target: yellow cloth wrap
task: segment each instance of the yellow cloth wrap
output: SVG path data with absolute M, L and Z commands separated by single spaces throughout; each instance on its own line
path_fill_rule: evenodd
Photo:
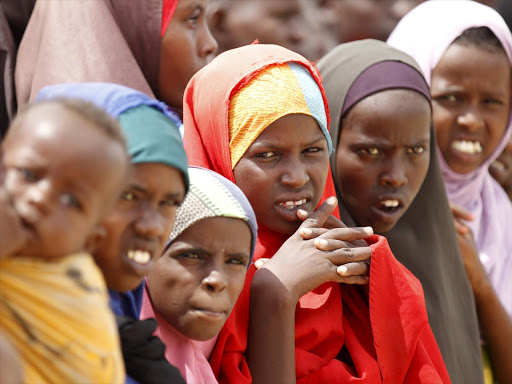
M 230 147 L 232 170 L 240 159 L 255 140 L 263 131 L 267 127 L 278 119 L 287 115 L 297 113 L 305 114 L 314 117 L 310 111 L 296 77 L 291 68 L 286 64 L 280 64 L 266 68 L 260 72 L 238 91 L 230 100 L 229 117 L 229 127 Z
M 11 257 L 0 261 L 0 329 L 5 332 L 20 356 L 24 371 L 24 383 L 124 383 L 125 374 L 116 322 L 109 306 L 108 296 L 103 276 L 90 255 L 81 253 L 50 262 L 34 258 L 20 257 Z

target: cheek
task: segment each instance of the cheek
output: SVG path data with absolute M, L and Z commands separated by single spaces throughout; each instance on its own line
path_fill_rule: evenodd
M 244 271 L 238 271 L 235 273 L 230 277 L 229 294 L 231 301 L 231 309 L 234 306 L 243 288 L 245 281 L 246 273 L 245 269 Z
M 408 179 L 414 190 L 415 194 L 417 194 L 423 183 L 428 172 L 430 161 L 429 154 L 425 154 L 422 159 L 415 164 L 410 167 L 408 174 Z

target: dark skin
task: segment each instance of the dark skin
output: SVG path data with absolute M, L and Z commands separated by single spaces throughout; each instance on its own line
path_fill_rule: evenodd
M 304 221 L 296 233 L 287 240 L 273 258 L 264 262 L 260 259 L 260 268 L 254 275 L 251 287 L 251 299 L 250 306 L 251 320 L 249 325 L 247 359 L 252 375 L 253 383 L 295 383 L 295 309 L 300 297 L 322 284 L 330 281 L 349 284 L 361 284 L 366 295 L 369 269 L 368 261 L 371 253 L 369 246 L 356 247 L 355 244 L 374 233 L 369 228 L 344 228 L 341 222 L 330 215 L 336 207 L 337 199 L 332 196 L 310 215 L 304 211 L 298 211 L 298 217 Z M 273 321 L 254 321 L 254 319 L 268 319 L 268 313 L 274 313 Z M 290 274 L 290 265 L 293 265 L 294 274 Z M 298 246 L 301 252 L 295 251 Z
M 13 205 L 4 189 L 0 187 L 0 232 L 3 236 L 0 236 L 0 260 L 5 257 L 16 253 L 23 245 L 25 241 L 25 236 L 19 216 L 17 214 Z

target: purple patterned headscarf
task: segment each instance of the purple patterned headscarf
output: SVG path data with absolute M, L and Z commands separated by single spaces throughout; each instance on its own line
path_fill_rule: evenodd
M 482 261 L 501 301 L 512 317 L 512 204 L 503 190 L 488 172 L 489 165 L 496 159 L 506 146 L 512 134 L 511 118 L 509 116 L 509 124 L 499 144 L 492 155 L 477 169 L 467 174 L 459 174 L 450 169 L 438 151 L 445 184 L 450 201 L 459 204 L 472 213 L 474 220 L 468 223 L 474 234 Z M 389 44 L 409 54 L 417 61 L 425 75 L 426 80 L 430 85 L 432 72 L 452 42 L 467 29 L 477 27 L 488 27 L 500 41 L 510 62 L 512 63 L 512 34 L 502 18 L 494 9 L 472 1 L 448 0 L 431 0 L 421 4 L 406 15 L 399 23 L 388 39 Z

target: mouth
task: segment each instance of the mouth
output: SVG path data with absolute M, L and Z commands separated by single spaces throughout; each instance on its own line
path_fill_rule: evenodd
M 399 200 L 395 199 L 383 199 L 379 201 L 375 205 L 376 208 L 386 213 L 392 214 L 402 209 L 403 205 Z
M 130 249 L 125 252 L 125 257 L 132 266 L 136 268 L 142 268 L 147 269 L 152 263 L 154 259 L 153 257 L 153 253 L 147 250 L 139 249 Z
M 451 148 L 455 151 L 463 154 L 472 155 L 477 155 L 481 153 L 482 153 L 483 149 L 482 145 L 479 141 L 465 140 L 454 140 L 451 145 Z
M 226 316 L 227 312 L 227 311 L 205 308 L 201 308 L 193 307 L 192 310 L 194 312 L 204 319 L 211 321 L 218 321 Z
M 307 199 L 300 199 L 302 200 L 292 201 L 287 201 L 277 204 L 281 207 L 288 209 L 293 210 L 303 205 L 307 202 Z

